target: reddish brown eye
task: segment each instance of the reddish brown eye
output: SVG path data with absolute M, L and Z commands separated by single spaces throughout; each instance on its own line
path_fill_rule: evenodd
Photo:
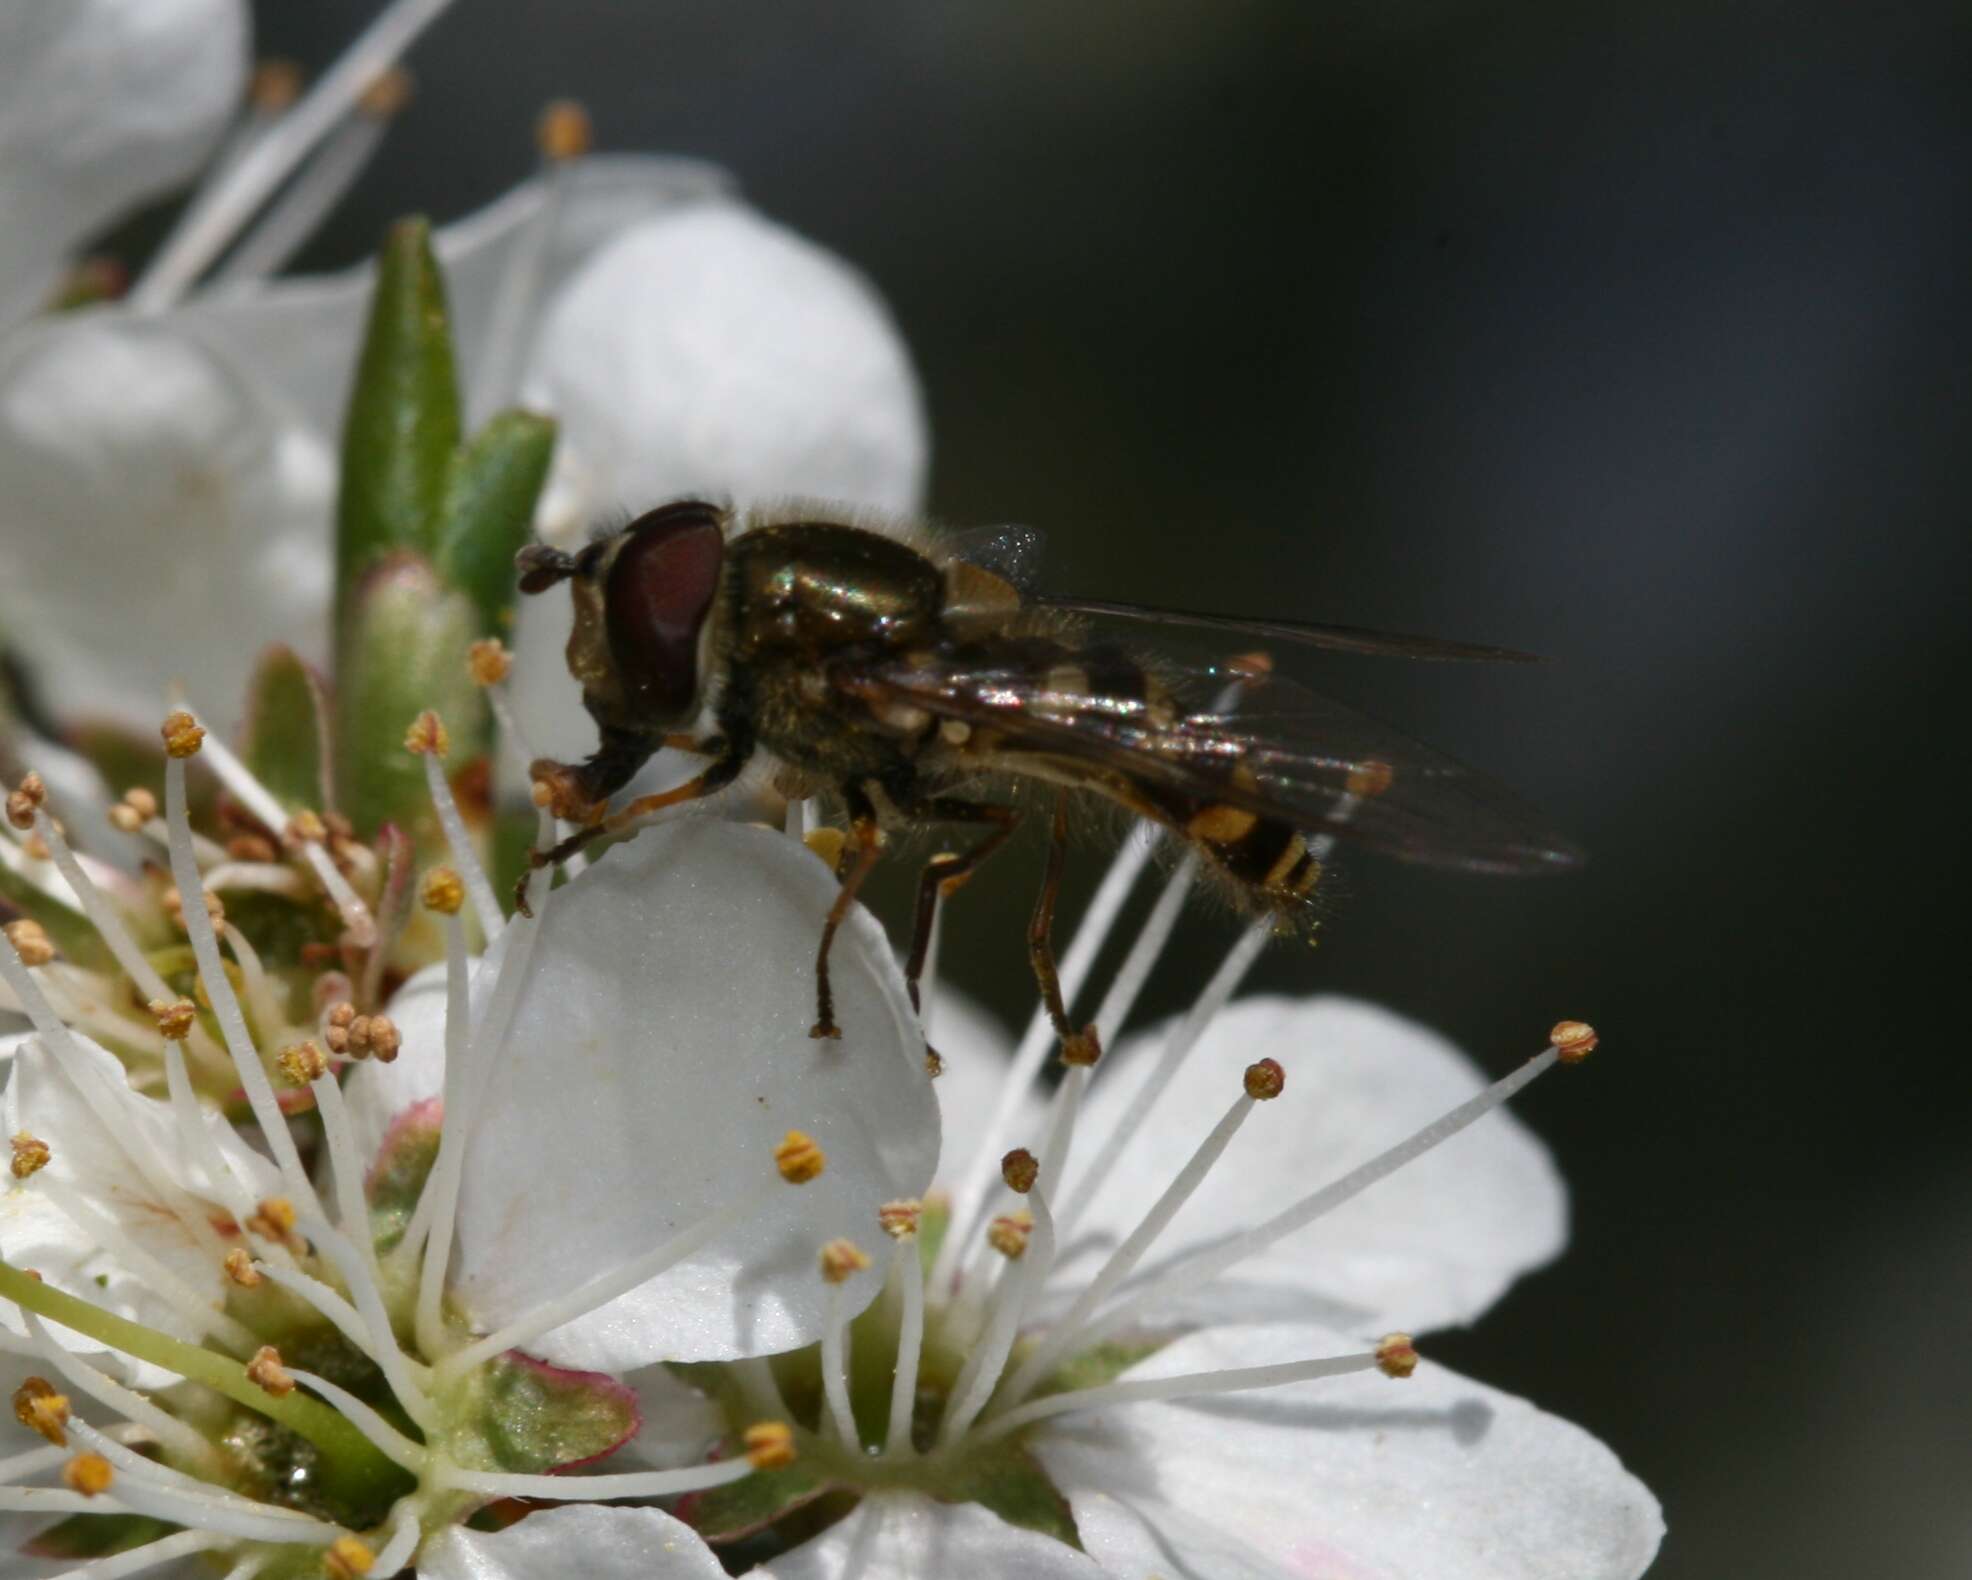
M 610 646 L 622 685 L 635 705 L 651 714 L 678 717 L 690 708 L 697 693 L 697 639 L 717 588 L 724 547 L 721 511 L 699 501 L 682 501 L 653 510 L 633 523 L 608 572 L 604 606 Z

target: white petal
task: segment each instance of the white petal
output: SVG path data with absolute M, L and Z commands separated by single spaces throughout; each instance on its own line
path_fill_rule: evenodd
M 452 1526 L 423 1546 L 415 1565 L 421 1580 L 541 1580 L 548 1576 L 580 1576 L 584 1580 L 724 1580 L 725 1572 L 708 1546 L 687 1525 L 653 1508 L 565 1506 L 535 1513 L 506 1529 L 486 1534 Z
M 635 1392 L 640 1421 L 637 1433 L 596 1467 L 600 1473 L 620 1473 L 643 1467 L 668 1470 L 702 1462 L 708 1449 L 728 1429 L 724 1413 L 711 1399 L 684 1383 L 666 1367 L 658 1365 L 641 1368 L 621 1380 Z
M 1075 1231 L 1082 1251 L 1058 1270 L 1054 1292 L 1080 1286 L 1116 1239 L 1129 1232 L 1240 1092 L 1243 1069 L 1265 1055 L 1286 1069 L 1285 1094 L 1256 1108 L 1197 1194 L 1160 1239 L 1137 1278 L 1148 1277 L 1176 1256 L 1261 1221 L 1411 1134 L 1488 1084 L 1479 1069 L 1445 1039 L 1416 1023 L 1369 1004 L 1337 997 L 1301 999 L 1267 996 L 1240 1000 L 1223 1013 L 1125 1149 L 1115 1172 Z M 1361 1334 L 1424 1329 L 1475 1319 L 1520 1274 L 1553 1258 L 1566 1240 L 1566 1194 L 1544 1145 L 1509 1113 L 1491 1114 L 1331 1214 L 1279 1243 L 1163 1315 L 1183 1319 L 1304 1321 L 1314 1319 Z M 1162 1027 L 1119 1046 L 1091 1088 L 1076 1154 L 1085 1164 L 1127 1103 L 1144 1060 L 1162 1047 Z
M 812 1041 L 814 948 L 837 886 L 826 868 L 798 844 L 771 830 L 698 819 L 651 829 L 607 855 L 551 899 L 516 1010 L 510 1050 L 484 1095 L 486 1121 L 470 1143 L 461 1205 L 462 1303 L 489 1330 L 766 1188 L 768 1205 L 669 1272 L 528 1348 L 566 1365 L 615 1370 L 667 1359 L 722 1359 L 781 1351 L 818 1338 L 828 1309 L 815 1255 L 826 1239 L 849 1235 L 879 1256 L 878 1269 L 861 1277 L 865 1301 L 877 1290 L 887 1247 L 874 1217 L 883 1200 L 923 1193 L 937 1156 L 937 1111 L 903 984 L 879 925 L 858 907 L 838 936 L 831 961 L 841 1041 Z M 778 1183 L 770 1153 L 790 1127 L 811 1133 L 828 1154 L 827 1173 L 800 1188 Z
M 0 215 L 0 327 L 24 318 L 46 299 L 68 252 L 138 201 L 186 180 L 212 145 L 239 97 L 246 66 L 248 23 L 245 0 L 64 0 L 58 4 L 15 3 L 0 8 Z
M 1084 1543 L 1110 1573 L 1184 1580 L 1330 1580 L 1629 1580 L 1647 1568 L 1664 1534 L 1656 1500 L 1595 1437 L 1522 1401 L 1427 1362 L 1401 1384 L 1371 1372 L 1262 1391 L 1172 1403 L 1127 1406 L 1098 1416 L 1061 1418 L 1036 1432 L 1031 1447 L 1070 1499 Z M 1349 1352 L 1354 1341 L 1320 1328 L 1216 1328 L 1180 1340 L 1125 1375 L 1140 1379 Z
M 341 431 L 358 345 L 370 304 L 375 268 L 368 264 L 335 274 L 243 283 L 201 294 L 164 318 L 236 359 L 287 399 L 316 432 L 333 436 Z M 569 188 L 543 267 L 541 308 L 597 249 L 627 226 L 679 204 L 705 200 L 723 189 L 726 179 L 714 168 L 697 162 L 640 155 L 590 157 L 568 172 Z M 433 246 L 445 273 L 448 305 L 464 390 L 475 406 L 483 408 L 475 377 L 485 364 L 503 279 L 529 225 L 542 209 L 546 189 L 539 178 L 522 183 L 486 207 L 435 232 Z
M 979 1505 L 942 1503 L 914 1493 L 888 1493 L 865 1498 L 847 1517 L 816 1538 L 751 1573 L 765 1580 L 992 1580 L 1099 1580 L 1104 1571 L 1083 1553 L 1055 1539 L 1013 1526 Z
M 567 287 L 547 317 L 526 389 L 528 400 L 554 412 L 564 425 L 543 520 L 549 532 L 618 508 L 637 510 L 680 494 L 705 493 L 749 502 L 792 495 L 895 511 L 915 509 L 923 488 L 927 445 L 921 400 L 905 348 L 885 308 L 861 277 L 822 250 L 742 206 L 727 203 L 692 205 L 635 226 L 595 256 Z
M 324 639 L 328 584 L 328 527 L 335 472 L 326 444 L 241 368 L 162 325 L 108 312 L 68 317 L 17 335 L 0 359 L 0 473 L 6 496 L 0 526 L 9 575 L 0 580 L 0 616 L 59 713 L 100 713 L 139 728 L 154 728 L 164 687 L 176 678 L 214 709 L 235 707 L 258 650 L 277 639 L 319 653 Z
M 446 966 L 441 963 L 421 969 L 401 986 L 385 1008 L 402 1039 L 398 1057 L 388 1064 L 369 1059 L 352 1068 L 342 1084 L 358 1153 L 372 1160 L 392 1122 L 418 1103 L 442 1095 L 445 1064 L 444 1037 L 447 999 Z M 506 947 L 503 937 L 495 940 L 484 961 L 476 958 L 471 964 L 475 1013 L 482 1009 Z
M 191 1313 L 153 1288 L 149 1270 L 127 1264 L 49 1194 L 51 1185 L 126 1232 L 132 1245 L 169 1271 L 193 1297 L 218 1307 L 226 1295 L 221 1260 L 227 1247 L 213 1225 L 225 1216 L 192 1164 L 167 1107 L 129 1089 L 122 1066 L 108 1051 L 78 1034 L 74 1062 L 57 1061 L 36 1037 L 17 1053 L 1 1110 L 8 1135 L 24 1130 L 48 1143 L 53 1156 L 43 1171 L 0 1192 L 0 1252 L 17 1265 L 32 1265 L 52 1284 L 136 1321 L 189 1340 L 202 1337 L 202 1327 Z M 248 1150 L 216 1116 L 207 1116 L 211 1135 L 258 1197 L 273 1190 L 272 1166 Z M 143 1387 L 164 1387 L 169 1375 L 139 1366 L 131 1375 Z M 82 1350 L 96 1344 L 57 1327 L 56 1336 Z M 10 1307 L 0 1307 L 0 1316 L 16 1334 L 23 1331 Z

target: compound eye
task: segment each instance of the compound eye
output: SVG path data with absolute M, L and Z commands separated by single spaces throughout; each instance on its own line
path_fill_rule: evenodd
M 647 513 L 625 529 L 625 540 L 609 568 L 605 596 L 605 615 L 611 653 L 624 691 L 635 707 L 654 717 L 679 718 L 692 708 L 698 689 L 698 637 L 717 589 L 724 548 L 723 514 L 717 507 L 697 501 L 681 501 Z

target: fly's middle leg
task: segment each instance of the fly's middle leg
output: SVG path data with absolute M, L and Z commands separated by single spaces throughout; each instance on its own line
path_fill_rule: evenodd
M 835 1020 L 832 988 L 829 971 L 829 956 L 836 933 L 849 912 L 880 851 L 880 836 L 874 808 L 862 787 L 853 785 L 843 788 L 851 819 L 851 844 L 840 886 L 825 921 L 815 963 L 817 1018 L 808 1035 L 815 1039 L 840 1039 L 842 1032 Z
M 1067 794 L 1057 796 L 1048 860 L 1042 887 L 1028 931 L 1030 961 L 1048 1013 L 1061 1045 L 1061 1059 L 1068 1065 L 1094 1065 L 1102 1054 L 1097 1029 L 1093 1023 L 1077 1031 L 1069 1022 L 1061 988 L 1052 939 L 1054 914 L 1066 855 L 1067 821 Z

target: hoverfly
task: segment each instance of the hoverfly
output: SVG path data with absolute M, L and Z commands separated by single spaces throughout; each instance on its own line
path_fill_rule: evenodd
M 1499 649 L 1331 626 L 1241 620 L 1034 594 L 1025 587 L 1038 536 L 1012 528 L 981 538 L 905 538 L 810 514 L 741 513 L 689 498 L 661 506 L 571 554 L 539 544 L 520 551 L 519 589 L 531 595 L 568 581 L 576 612 L 566 660 L 601 734 L 598 750 L 579 765 L 543 759 L 531 765 L 538 799 L 582 828 L 533 862 L 556 863 L 595 838 L 731 783 L 757 752 L 773 756 L 787 794 L 839 793 L 850 819 L 838 895 L 824 922 L 816 959 L 816 1038 L 838 1037 L 827 968 L 830 944 L 878 855 L 882 825 L 971 824 L 984 831 L 968 851 L 932 858 L 921 874 L 907 980 L 915 1003 L 935 907 L 1009 838 L 1022 812 L 979 788 L 1008 777 L 1057 787 L 1048 875 L 1029 935 L 1030 957 L 1066 1059 L 1093 1061 L 1093 1031 L 1069 1026 L 1049 941 L 1070 793 L 1098 795 L 1189 844 L 1236 898 L 1290 929 L 1309 920 L 1322 854 L 1333 835 L 1411 860 L 1489 871 L 1532 872 L 1572 866 L 1576 853 L 1469 769 L 1270 674 L 1262 661 L 1187 667 L 1091 636 L 1093 619 L 1223 631 L 1356 653 L 1474 661 L 1525 657 Z M 606 814 L 606 800 L 666 745 L 710 759 L 695 778 Z

